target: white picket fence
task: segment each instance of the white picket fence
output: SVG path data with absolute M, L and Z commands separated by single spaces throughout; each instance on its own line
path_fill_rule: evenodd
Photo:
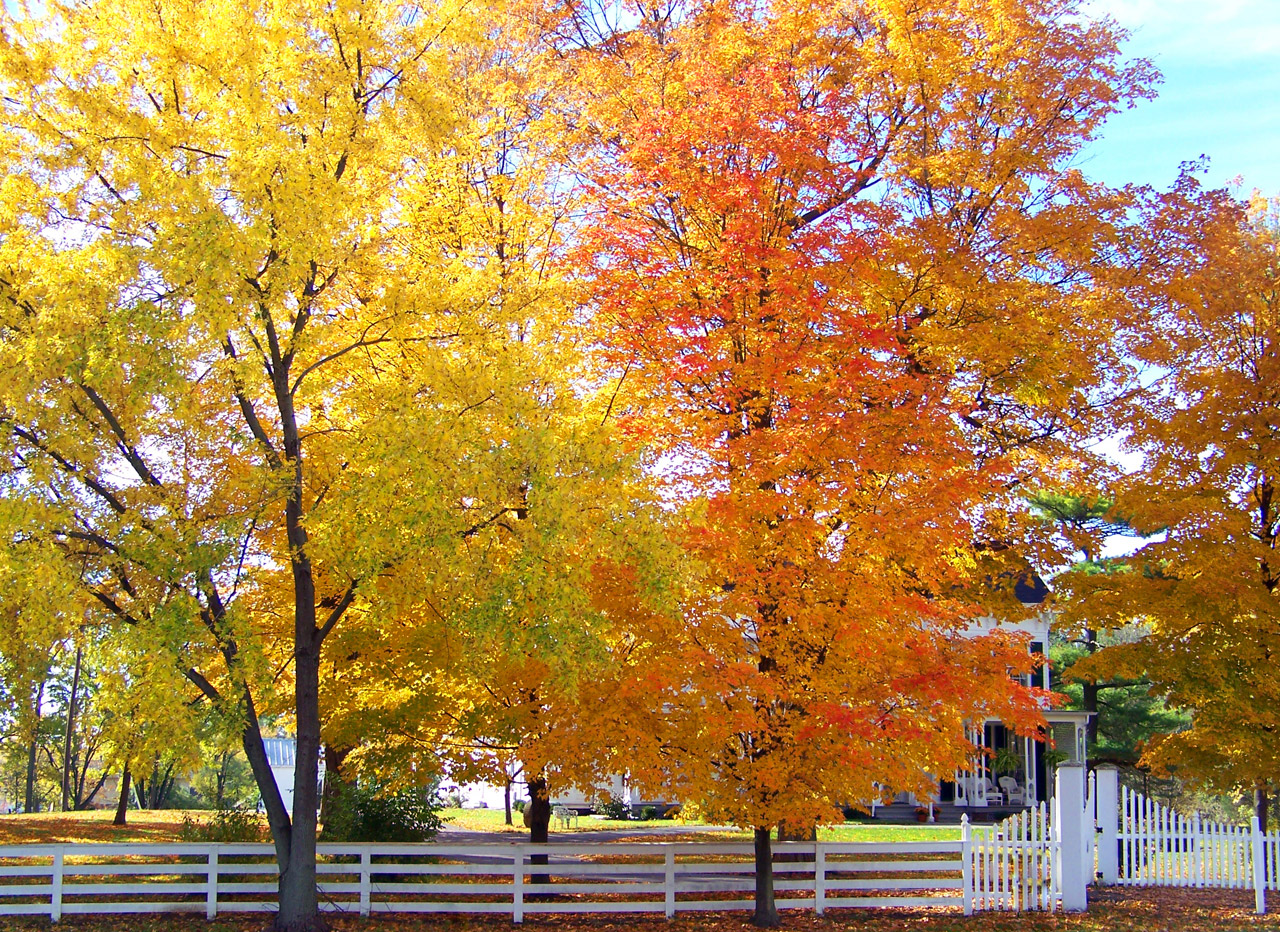
M 670 917 L 681 911 L 750 909 L 754 887 L 753 846 L 747 843 L 321 845 L 318 869 L 323 910 L 354 913 L 507 913 L 515 923 L 537 913 L 660 913 Z M 0 847 L 0 915 L 49 915 L 172 912 L 202 912 L 210 918 L 225 912 L 274 912 L 277 868 L 269 845 L 96 845 Z M 974 897 L 966 898 L 966 841 L 890 843 L 776 843 L 775 888 L 779 909 L 814 909 L 907 906 L 951 906 L 970 911 Z
M 1256 817 L 1249 827 L 1203 820 L 1198 813 L 1187 816 L 1127 788 L 1120 788 L 1118 820 L 1115 833 L 1117 844 L 1116 884 L 1139 886 L 1210 887 L 1254 889 L 1258 913 L 1265 911 L 1265 890 L 1280 890 L 1277 867 L 1280 860 L 1280 832 L 1261 833 Z
M 973 909 L 978 910 L 1052 911 L 1061 903 L 1060 872 L 1055 868 L 1062 851 L 1053 827 L 1053 814 L 1043 802 L 1036 808 L 1017 814 L 996 825 L 965 828 L 972 840 L 972 885 Z

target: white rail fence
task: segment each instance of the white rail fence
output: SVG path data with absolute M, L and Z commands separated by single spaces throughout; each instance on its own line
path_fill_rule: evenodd
M 749 843 L 607 843 L 599 844 L 506 844 L 320 845 L 319 874 L 323 910 L 354 913 L 498 913 L 520 923 L 526 915 L 544 913 L 659 913 L 672 917 L 677 911 L 750 909 L 754 887 L 753 846 Z M 203 912 L 209 919 L 221 913 L 275 911 L 276 867 L 269 845 L 141 845 L 99 844 L 67 846 L 36 845 L 0 847 L 0 915 L 49 915 L 172 912 Z M 778 908 L 824 910 L 849 907 L 946 906 L 972 908 L 965 896 L 965 841 L 892 843 L 776 843 L 775 886 Z
M 1077 764 L 1058 770 L 1054 805 L 1025 811 L 991 827 L 962 824 L 959 841 L 776 843 L 774 873 L 777 906 L 782 909 L 811 909 L 940 906 L 964 911 L 1084 909 L 1092 878 L 1111 884 L 1254 889 L 1257 912 L 1265 912 L 1265 891 L 1280 890 L 1280 832 L 1269 833 L 1187 817 L 1119 786 L 1115 769 L 1098 768 L 1096 786 Z M 353 913 L 493 913 L 521 922 L 526 915 L 552 913 L 661 913 L 752 908 L 754 853 L 751 843 L 636 843 L 321 845 L 318 869 L 322 909 Z M 274 912 L 277 870 L 270 845 L 136 845 L 0 846 L 0 916 L 175 912 Z

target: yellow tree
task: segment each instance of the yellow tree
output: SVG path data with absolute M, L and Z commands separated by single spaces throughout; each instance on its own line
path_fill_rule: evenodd
M 1023 645 L 963 636 L 974 616 L 995 608 L 982 587 L 984 541 L 991 559 L 1018 535 L 1013 489 L 1027 480 L 1065 472 L 1070 440 L 1105 397 L 1110 368 L 1125 378 L 1125 362 L 1111 341 L 1127 310 L 1122 294 L 1099 283 L 1130 196 L 1093 185 L 1068 166 L 1108 113 L 1146 94 L 1146 66 L 1121 67 L 1114 24 L 1088 22 L 1065 2 L 786 3 L 672 1 L 623 16 L 624 4 L 577 4 L 555 25 L 557 52 L 586 99 L 573 120 L 584 187 L 594 201 L 576 265 L 590 284 L 604 358 L 621 386 L 627 426 L 651 445 L 654 471 L 673 477 L 672 496 L 705 501 L 705 520 L 691 524 L 685 544 L 706 568 L 702 594 L 648 637 L 664 651 L 635 694 L 667 709 L 649 776 L 757 833 L 757 925 L 777 924 L 769 877 L 771 826 L 810 823 L 842 801 L 870 798 L 874 781 L 914 790 L 969 758 L 962 722 L 994 715 L 1031 728 L 1033 704 L 1005 675 L 1028 665 Z
M 0 420 L 7 456 L 4 496 L 27 509 L 8 531 L 47 540 L 93 568 L 83 579 L 96 603 L 146 641 L 238 727 L 266 805 L 280 868 L 279 929 L 318 928 L 315 876 L 316 775 L 320 735 L 320 675 L 324 645 L 365 603 L 373 582 L 437 533 L 457 533 L 458 464 L 467 464 L 501 347 L 517 334 L 492 281 L 413 215 L 449 168 L 461 102 L 477 77 L 458 65 L 486 35 L 487 4 L 256 3 L 125 3 L 6 7 L 0 41 L 4 181 L 0 183 Z M 258 717 L 264 710 L 289 713 L 299 747 L 293 813 L 285 811 L 263 750 Z
M 1135 642 L 1104 649 L 1085 665 L 1091 674 L 1149 677 L 1152 691 L 1193 712 L 1192 726 L 1149 747 L 1145 760 L 1222 791 L 1254 792 L 1258 817 L 1266 824 L 1268 799 L 1280 775 L 1280 685 L 1275 672 L 1280 650 L 1280 374 L 1280 231 L 1274 202 L 1237 203 L 1222 191 L 1204 191 L 1187 175 L 1173 192 L 1150 203 L 1149 239 L 1134 246 L 1159 260 L 1148 264 L 1133 287 L 1150 311 L 1145 326 L 1131 343 L 1131 353 L 1148 367 L 1148 387 L 1117 412 L 1116 427 L 1143 465 L 1116 485 L 1116 509 L 1151 539 L 1123 563 L 1125 572 L 1075 578 L 1069 613 L 1092 624 L 1118 627 L 1134 619 L 1145 624 L 1146 636 Z
M 51 669 L 57 658 L 59 644 L 79 641 L 76 635 L 87 605 L 78 583 L 78 567 L 68 564 L 56 548 L 41 540 L 20 536 L 4 539 L 0 546 L 0 607 L 4 636 L 0 641 L 0 718 L 7 740 L 20 742 L 24 746 L 25 774 L 22 806 L 28 812 L 38 809 L 37 740 Z M 5 501 L 0 506 L 5 518 L 17 523 L 32 517 L 22 503 Z
M 630 604 L 663 602 L 662 589 L 676 587 L 679 574 L 657 505 L 629 458 L 618 456 L 616 433 L 604 415 L 609 397 L 583 400 L 565 385 L 557 398 L 532 399 L 523 408 L 507 408 L 511 422 L 493 427 L 501 441 L 489 476 L 506 478 L 471 493 L 467 510 L 479 520 L 437 539 L 381 579 L 359 625 L 334 634 L 333 657 L 346 657 L 325 680 L 325 737 L 347 751 L 345 762 L 390 783 L 421 779 L 447 768 L 454 778 L 506 780 L 504 765 L 518 760 L 529 790 L 531 840 L 547 841 L 553 791 L 571 785 L 592 788 L 618 763 L 616 733 L 601 710 L 610 689 L 643 653 L 643 645 L 628 626 L 634 607 L 624 614 L 610 609 L 609 581 L 621 572 L 641 580 L 629 592 Z
M 573 293 L 559 268 L 573 213 L 572 188 L 564 179 L 553 79 L 529 29 L 516 17 L 486 46 L 454 61 L 461 73 L 479 77 L 456 102 L 460 118 L 439 184 L 407 201 L 415 225 L 458 264 L 483 276 L 516 337 L 486 366 L 484 402 L 474 413 L 486 437 L 463 461 L 474 479 L 459 479 L 453 504 L 462 521 L 379 580 L 377 599 L 360 626 L 337 634 L 332 656 L 356 661 L 336 664 L 325 691 L 325 734 L 339 746 L 344 762 L 394 781 L 426 777 L 445 765 L 455 777 L 508 778 L 505 766 L 518 761 L 531 794 L 530 827 L 533 841 L 547 840 L 551 791 L 568 784 L 593 785 L 610 757 L 611 732 L 594 728 L 596 717 L 582 715 L 601 694 L 595 689 L 630 653 L 625 631 L 595 602 L 602 567 L 627 562 L 651 567 L 641 575 L 655 587 L 670 567 L 662 563 L 661 520 L 611 417 L 612 387 L 586 368 Z

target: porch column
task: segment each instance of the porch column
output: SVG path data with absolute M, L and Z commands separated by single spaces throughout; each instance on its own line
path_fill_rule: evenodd
M 1026 804 L 1030 807 L 1034 807 L 1037 797 L 1037 791 L 1035 773 L 1035 739 L 1028 737 L 1023 737 L 1023 746 L 1024 779 L 1023 784 Z
M 978 748 L 978 766 L 974 775 L 976 793 L 974 805 L 985 808 L 988 804 L 986 787 L 987 779 L 987 767 L 985 735 L 985 724 L 975 726 L 977 737 L 976 744 Z

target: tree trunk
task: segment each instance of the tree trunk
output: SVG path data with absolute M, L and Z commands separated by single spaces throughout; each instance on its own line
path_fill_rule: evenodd
M 1083 711 L 1090 714 L 1086 724 L 1086 745 L 1081 756 L 1086 762 L 1093 757 L 1098 744 L 1099 734 L 1098 702 L 1099 686 L 1096 680 L 1087 680 L 1082 683 L 1082 701 Z M 1084 645 L 1088 654 L 1092 656 L 1098 649 L 1097 630 L 1086 628 L 1084 632 Z
M 816 880 L 816 854 L 812 852 L 796 852 L 792 853 L 779 853 L 774 857 L 774 861 L 789 864 L 804 865 L 803 869 L 795 870 L 775 871 L 775 880 L 780 877 L 787 881 L 801 881 Z M 778 842 L 817 842 L 817 824 L 799 825 L 783 823 L 778 826 Z
M 117 826 L 125 826 L 127 822 L 128 799 L 131 783 L 131 770 L 128 762 L 126 762 L 121 775 L 119 786 L 119 797 L 113 822 Z
M 321 823 L 328 823 L 332 816 L 342 794 L 342 789 L 348 784 L 343 775 L 343 767 L 346 759 L 350 752 L 350 748 L 339 749 L 326 744 L 324 748 L 324 757 L 326 764 L 326 775 L 321 794 L 320 819 Z
M 504 824 L 508 826 L 513 825 L 511 803 L 511 798 L 512 780 L 507 778 L 504 785 Z
M 551 808 L 546 780 L 544 776 L 540 775 L 527 781 L 529 800 L 528 808 L 531 844 L 546 844 L 549 839 L 549 827 L 551 816 Z M 531 880 L 532 884 L 548 884 L 551 880 L 546 873 L 532 875 Z M 548 863 L 546 854 L 533 854 L 530 859 L 530 863 L 536 865 L 544 865 Z
M 68 702 L 61 786 L 61 810 L 65 812 L 71 807 L 73 762 L 72 757 L 72 749 L 78 689 L 82 662 L 82 646 L 77 645 L 72 683 Z
M 155 810 L 162 808 L 169 796 L 174 783 L 174 772 L 175 764 L 171 762 L 159 776 L 154 769 L 152 775 L 146 786 L 146 804 L 148 809 Z M 138 781 L 140 786 L 142 781 Z
M 105 769 L 101 772 L 96 782 L 86 795 L 85 790 L 90 763 L 98 749 L 96 744 L 91 744 L 83 748 L 83 757 L 76 778 L 73 801 L 75 811 L 82 811 L 92 808 L 94 800 L 105 784 L 110 772 Z
M 291 554 L 290 565 L 294 594 L 294 627 L 293 638 L 296 738 L 293 813 L 287 831 L 287 851 L 283 851 L 277 839 L 277 856 L 279 863 L 279 909 L 273 927 L 277 932 L 312 932 L 329 928 L 319 914 L 316 881 L 316 844 L 320 739 L 319 676 L 322 643 L 328 631 L 350 603 L 354 588 L 333 608 L 322 629 L 318 626 L 315 580 L 309 552 L 304 503 L 305 480 L 302 442 L 290 381 L 289 367 L 293 355 L 282 356 L 274 344 L 271 350 L 274 362 L 272 376 L 283 440 L 283 460 L 292 470 L 285 508 L 286 534 Z M 279 836 L 274 819 L 273 834 Z
M 36 792 L 37 788 L 36 771 L 39 725 L 44 686 L 43 679 L 38 685 L 33 708 L 33 719 L 31 727 L 31 742 L 29 748 L 27 767 L 24 806 L 24 812 L 35 812 L 38 806 Z
M 224 750 L 219 756 L 219 765 L 215 781 L 215 808 L 221 810 L 225 808 L 225 789 L 227 777 L 227 769 L 231 755 L 229 751 Z
M 295 652 L 297 731 L 291 840 L 288 859 L 282 862 L 279 884 L 279 909 L 274 926 L 275 932 L 312 932 L 329 928 L 319 914 L 316 880 L 316 843 L 318 795 L 318 764 L 320 744 L 319 687 L 319 651 L 315 645 L 314 624 L 306 638 L 299 638 Z M 300 603 L 298 615 L 305 614 Z
M 289 813 L 286 809 L 267 756 L 255 705 L 248 689 L 243 688 L 241 699 L 245 713 L 245 721 L 242 732 L 242 744 L 255 779 L 267 817 L 275 848 L 278 864 L 283 865 L 288 861 L 291 844 L 292 825 Z
M 781 925 L 775 902 L 770 828 L 757 827 L 754 831 L 755 873 L 755 909 L 752 919 L 752 925 L 763 928 L 775 928 Z
M 1268 819 L 1269 801 L 1267 785 L 1261 781 L 1255 786 L 1254 797 L 1254 805 L 1255 813 L 1258 819 L 1261 831 L 1266 834 L 1268 827 Z

